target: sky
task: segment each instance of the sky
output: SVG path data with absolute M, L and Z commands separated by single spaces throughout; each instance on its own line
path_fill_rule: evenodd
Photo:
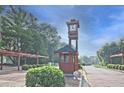
M 73 19 L 79 20 L 80 25 L 79 32 L 79 41 L 78 39 L 79 45 L 79 55 L 84 56 L 84 55 L 88 56 L 92 56 L 96 55 L 96 51 L 100 49 L 105 43 L 108 43 L 113 41 L 117 41 L 124 37 L 124 6 L 107 6 L 101 5 L 97 6 L 93 5 L 88 6 L 84 5 L 78 6 L 74 6 L 70 5 L 66 6 L 65 5 L 61 6 L 57 5 L 47 6 L 44 5 L 40 6 L 35 5 L 37 6 L 23 6 L 23 7 L 25 10 L 30 12 L 42 22 L 48 23 L 56 27 L 59 34 L 62 38 L 61 41 L 64 42 L 68 43 L 68 31 L 66 23 L 66 21 L 70 21 L 68 20 Z

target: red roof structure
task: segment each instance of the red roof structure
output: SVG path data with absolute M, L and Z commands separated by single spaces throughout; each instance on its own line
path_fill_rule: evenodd
M 21 57 L 25 57 L 36 58 L 37 62 L 38 65 L 39 63 L 39 58 L 50 58 L 47 56 L 42 56 L 37 53 L 38 54 L 33 54 L 21 52 L 18 52 L 6 50 L 0 50 L 1 60 L 1 71 L 3 67 L 3 56 L 9 56 L 14 57 L 18 57 L 18 70 L 20 70 L 20 59 Z

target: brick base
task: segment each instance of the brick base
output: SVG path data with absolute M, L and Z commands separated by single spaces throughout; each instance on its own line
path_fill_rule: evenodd
M 77 70 L 79 69 L 79 65 L 77 63 L 73 64 L 75 63 L 70 63 L 60 62 L 59 64 L 59 68 L 65 73 L 72 73 Z

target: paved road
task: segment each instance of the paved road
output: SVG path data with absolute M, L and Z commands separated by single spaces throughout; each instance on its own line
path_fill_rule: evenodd
M 87 77 L 89 81 L 90 82 L 92 87 L 124 87 L 124 73 L 118 71 L 108 70 L 110 69 L 97 68 L 93 66 L 86 66 L 85 69 L 87 73 Z

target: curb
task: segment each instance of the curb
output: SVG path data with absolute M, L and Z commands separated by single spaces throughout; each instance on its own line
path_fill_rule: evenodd
M 89 81 L 87 75 L 87 73 L 83 67 L 81 75 L 81 79 L 79 83 L 79 87 L 92 87 L 92 85 Z
M 84 72 L 83 76 L 86 83 L 87 83 L 88 87 L 91 87 L 92 86 L 88 79 L 87 74 L 87 73 L 84 69 L 83 73 Z

